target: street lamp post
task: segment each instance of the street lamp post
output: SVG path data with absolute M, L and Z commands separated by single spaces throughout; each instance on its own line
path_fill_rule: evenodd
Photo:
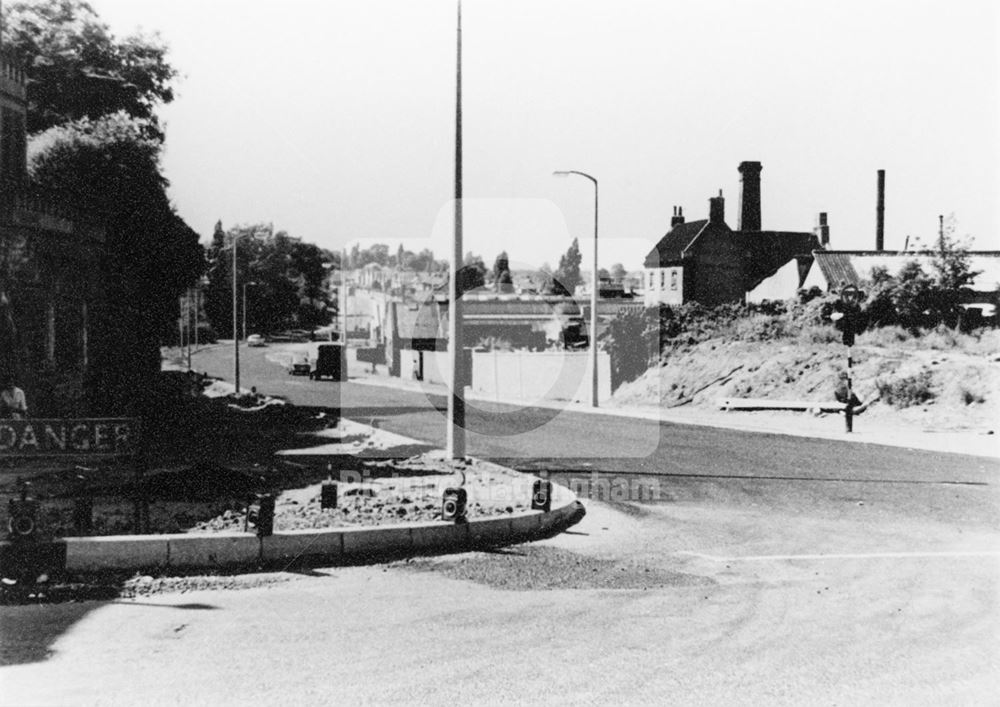
M 237 297 L 238 293 L 237 282 L 237 251 L 238 235 L 234 232 L 232 246 L 233 255 L 232 262 L 232 324 L 234 344 L 234 382 L 237 395 L 240 393 L 240 360 L 239 337 L 237 311 L 238 302 Z
M 598 405 L 597 331 L 597 305 L 599 284 L 598 273 L 598 180 L 589 174 L 574 170 L 561 170 L 552 173 L 556 176 L 567 176 L 573 174 L 584 177 L 592 182 L 594 186 L 594 228 L 590 322 L 590 359 L 592 374 L 591 406 L 597 409 Z
M 253 281 L 243 283 L 242 288 L 242 303 L 243 307 L 242 316 L 242 329 L 243 339 L 246 340 L 247 336 L 247 309 L 246 290 L 248 286 L 255 286 L 259 283 Z

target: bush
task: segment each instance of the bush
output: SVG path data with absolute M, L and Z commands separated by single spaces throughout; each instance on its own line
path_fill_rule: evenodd
M 916 374 L 893 380 L 877 380 L 876 385 L 882 400 L 896 409 L 900 409 L 926 403 L 935 397 L 931 388 L 932 384 L 932 372 L 924 370 Z

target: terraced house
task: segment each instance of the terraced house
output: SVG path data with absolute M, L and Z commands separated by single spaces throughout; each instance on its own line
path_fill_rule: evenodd
M 675 207 L 669 230 L 645 258 L 645 306 L 681 304 L 695 301 L 707 306 L 745 302 L 747 293 L 798 256 L 822 249 L 824 245 L 818 232 L 762 231 L 760 176 L 762 168 L 761 162 L 745 162 L 739 165 L 742 187 L 738 229 L 733 230 L 725 222 L 725 201 L 722 193 L 710 199 L 708 219 L 686 222 L 682 207 Z

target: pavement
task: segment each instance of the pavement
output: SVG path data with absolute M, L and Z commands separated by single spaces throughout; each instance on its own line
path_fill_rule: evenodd
M 690 406 L 667 408 L 630 406 L 626 408 L 607 403 L 597 408 L 583 404 L 565 401 L 533 401 L 530 406 L 595 415 L 611 415 L 620 417 L 708 427 L 889 446 L 920 450 L 1000 458 L 1000 436 L 991 432 L 933 431 L 909 428 L 865 415 L 855 416 L 852 433 L 846 433 L 843 416 L 838 414 L 814 415 L 808 412 L 715 410 Z M 390 377 L 384 367 L 378 367 L 375 375 L 359 363 L 357 372 L 352 369 L 350 382 L 440 395 L 448 393 L 446 386 Z M 517 406 L 526 405 L 525 400 L 479 395 L 467 388 L 466 400 Z

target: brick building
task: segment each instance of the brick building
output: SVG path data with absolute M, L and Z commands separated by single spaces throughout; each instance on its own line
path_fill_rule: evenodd
M 91 323 L 102 303 L 101 262 L 104 255 L 104 230 L 83 214 L 54 204 L 26 190 L 26 75 L 0 57 L 0 323 L 0 372 L 13 374 L 26 393 L 31 413 L 36 416 L 54 416 L 84 411 L 93 345 Z
M 733 231 L 725 222 L 725 201 L 721 192 L 709 200 L 709 214 L 707 219 L 686 223 L 682 207 L 675 207 L 670 229 L 645 258 L 644 302 L 647 307 L 660 304 L 677 305 L 689 302 L 698 302 L 706 306 L 744 302 L 747 293 L 796 257 L 823 248 L 819 238 L 814 232 L 761 231 L 760 162 L 742 162 L 739 167 L 742 179 L 739 227 Z

